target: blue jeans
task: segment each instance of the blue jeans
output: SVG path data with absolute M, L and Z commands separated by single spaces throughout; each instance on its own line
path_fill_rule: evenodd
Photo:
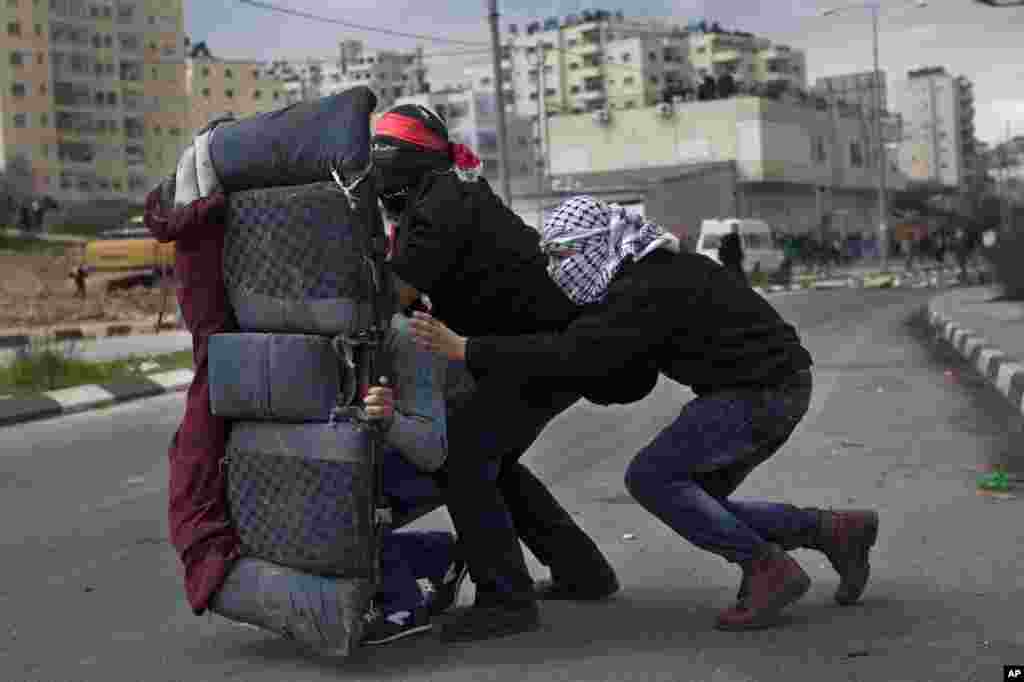
M 699 397 L 686 404 L 678 417 L 633 459 L 625 475 L 626 488 L 643 507 L 693 544 L 737 564 L 758 557 L 768 542 L 793 547 L 792 540 L 812 533 L 818 520 L 815 513 L 786 504 L 728 499 L 752 470 L 778 452 L 808 410 L 812 387 L 810 371 L 804 371 L 780 386 L 764 389 L 729 389 Z

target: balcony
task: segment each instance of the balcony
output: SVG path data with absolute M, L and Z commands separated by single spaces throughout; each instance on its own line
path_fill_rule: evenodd
M 711 60 L 715 63 L 734 63 L 740 61 L 741 57 L 739 51 L 732 49 L 725 50 L 716 50 L 712 55 Z

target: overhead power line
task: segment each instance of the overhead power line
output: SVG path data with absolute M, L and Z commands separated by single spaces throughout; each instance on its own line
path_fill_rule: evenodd
M 444 43 L 486 47 L 488 43 L 480 41 L 467 41 L 431 35 L 407 33 L 379 27 L 374 27 L 288 8 L 257 0 L 237 0 L 237 2 L 266 10 L 319 22 L 344 26 L 351 29 L 400 37 Z

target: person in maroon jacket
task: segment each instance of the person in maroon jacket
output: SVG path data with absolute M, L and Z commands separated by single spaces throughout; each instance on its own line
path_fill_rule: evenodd
M 221 265 L 227 202 L 225 195 L 218 193 L 172 210 L 173 196 L 167 196 L 174 184 L 169 182 L 153 190 L 147 198 L 144 223 L 159 243 L 175 243 L 176 294 L 183 320 L 193 339 L 194 378 L 187 395 L 185 415 L 172 440 L 168 453 L 170 469 L 168 520 L 171 540 L 185 568 L 185 585 L 189 602 L 195 614 L 200 615 L 207 610 L 211 598 L 219 589 L 232 564 L 240 555 L 240 540 L 228 516 L 225 475 L 220 465 L 226 447 L 227 421 L 211 414 L 208 376 L 208 345 L 211 334 L 230 331 L 237 327 L 229 306 Z
M 564 390 L 613 373 L 641 358 L 650 358 L 665 377 L 692 388 L 698 397 L 682 406 L 679 416 L 647 445 L 628 466 L 625 487 L 642 506 L 688 541 L 741 567 L 743 578 L 736 604 L 720 613 L 717 626 L 728 631 L 773 626 L 781 610 L 804 595 L 811 580 L 786 550 L 800 547 L 822 551 L 842 578 L 834 599 L 842 605 L 858 601 L 869 577 L 868 554 L 877 537 L 878 517 L 876 511 L 800 509 L 790 504 L 732 499 L 732 494 L 755 468 L 769 459 L 786 442 L 809 408 L 812 388 L 812 359 L 796 332 L 762 296 L 706 256 L 682 252 L 676 239 L 656 225 L 585 195 L 564 202 L 545 224 L 542 247 L 551 257 L 547 272 L 568 298 L 587 308 L 564 332 L 508 336 L 490 335 L 462 336 L 421 311 L 411 325 L 415 337 L 427 349 L 466 363 L 471 372 L 515 386 L 527 379 L 552 381 Z

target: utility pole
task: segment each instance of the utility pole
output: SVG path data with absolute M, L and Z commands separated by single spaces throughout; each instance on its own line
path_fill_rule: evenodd
M 507 141 L 507 127 L 501 63 L 502 59 L 502 53 L 499 34 L 499 17 L 497 0 L 488 0 L 488 5 L 491 35 L 493 71 L 493 75 L 495 91 L 495 103 L 498 129 L 497 133 L 499 152 L 499 173 L 502 195 L 505 202 L 510 205 L 511 199 L 509 164 Z
M 873 56 L 874 66 L 872 96 L 874 115 L 875 131 L 879 169 L 878 176 L 878 194 L 879 232 L 882 261 L 882 272 L 888 272 L 889 258 L 888 209 L 886 180 L 888 161 L 888 155 L 882 133 L 881 120 L 879 50 L 879 9 L 878 4 L 871 5 L 873 28 Z
M 543 230 L 544 222 L 544 205 L 546 158 L 545 148 L 546 126 L 546 103 L 545 98 L 546 80 L 544 67 L 546 66 L 546 49 L 542 39 L 538 44 L 539 50 L 537 54 L 537 84 L 538 90 L 537 121 L 538 157 L 536 167 L 538 182 L 537 188 L 538 194 L 537 201 L 538 223 L 537 228 L 539 232 Z

